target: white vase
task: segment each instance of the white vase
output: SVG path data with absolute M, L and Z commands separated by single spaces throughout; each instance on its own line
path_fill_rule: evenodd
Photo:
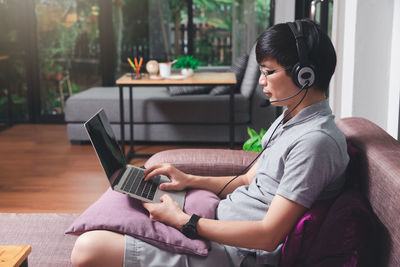
M 189 77 L 193 75 L 194 74 L 194 70 L 192 69 L 188 69 L 186 68 L 181 70 L 181 74 L 186 77 Z

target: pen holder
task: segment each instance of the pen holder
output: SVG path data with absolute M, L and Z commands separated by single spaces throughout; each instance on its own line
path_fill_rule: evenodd
M 142 79 L 142 76 L 140 72 L 135 72 L 137 73 L 132 73 L 131 76 L 132 79 Z

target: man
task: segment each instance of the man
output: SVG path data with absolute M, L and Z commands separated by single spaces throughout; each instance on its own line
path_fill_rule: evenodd
M 336 55 L 329 37 L 325 34 L 310 20 L 302 20 L 295 23 L 278 24 L 271 27 L 258 38 L 256 48 L 256 56 L 261 72 L 259 82 L 272 105 L 279 106 L 286 106 L 285 112 L 273 123 L 263 138 L 264 149 L 256 163 L 245 173 L 236 177 L 203 177 L 186 174 L 167 164 L 152 166 L 145 171 L 145 180 L 149 179 L 155 175 L 162 174 L 169 176 L 171 183 L 159 185 L 164 190 L 182 190 L 188 188 L 197 188 L 209 190 L 218 194 L 223 198 L 217 208 L 215 220 L 200 218 L 184 213 L 168 195 L 162 196 L 162 204 L 142 203 L 152 218 L 181 230 L 194 221 L 195 230 L 193 234 L 212 241 L 208 256 L 204 257 L 167 252 L 132 237 L 105 231 L 95 231 L 86 233 L 79 238 L 72 253 L 72 262 L 78 266 L 172 266 L 278 266 L 282 243 L 301 216 L 317 201 L 334 197 L 338 195 L 344 183 L 344 174 L 348 161 L 345 138 L 337 128 L 326 97 L 330 80 L 336 66 Z

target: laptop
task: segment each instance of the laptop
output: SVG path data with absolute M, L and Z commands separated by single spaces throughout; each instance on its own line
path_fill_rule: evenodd
M 143 201 L 156 203 L 160 202 L 160 197 L 165 194 L 170 195 L 179 205 L 183 209 L 185 199 L 186 191 L 164 191 L 159 189 L 160 183 L 170 182 L 169 178 L 163 175 L 159 175 L 146 182 L 142 179 L 143 177 L 144 169 L 131 165 L 127 164 L 125 157 L 117 142 L 109 122 L 103 109 L 101 109 L 84 124 L 86 130 L 96 153 L 105 172 L 112 189 L 119 192 L 129 195 L 129 196 Z

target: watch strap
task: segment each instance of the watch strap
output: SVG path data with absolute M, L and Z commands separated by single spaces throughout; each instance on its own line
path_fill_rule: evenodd
M 199 220 L 201 217 L 195 214 L 192 214 L 191 219 L 190 217 L 189 223 L 196 227 L 197 230 L 197 224 Z
M 199 220 L 201 217 L 195 214 L 193 214 L 189 220 L 182 228 L 182 233 L 187 237 L 191 239 L 195 239 L 198 238 L 197 228 L 197 224 Z

